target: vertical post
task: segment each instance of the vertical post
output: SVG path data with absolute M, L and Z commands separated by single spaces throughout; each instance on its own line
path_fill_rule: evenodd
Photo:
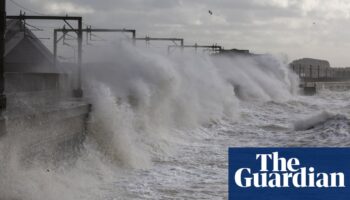
M 86 45 L 89 45 L 89 32 L 91 37 L 91 26 L 86 26 Z
M 171 46 L 168 46 L 167 52 L 169 56 L 170 54 L 170 52 Z
M 344 81 L 346 78 L 347 74 L 345 68 L 343 72 L 344 76 Z
M 180 43 L 181 47 L 181 51 L 184 51 L 184 39 L 181 39 Z
M 54 67 L 57 67 L 57 33 L 58 35 L 57 30 L 54 30 L 54 37 L 53 42 L 54 52 L 53 50 L 54 58 L 53 56 L 54 62 Z
M 83 96 L 82 85 L 82 19 L 81 17 L 78 21 L 78 57 L 78 62 L 77 79 L 77 88 L 73 91 L 74 97 L 80 98 Z
M 132 40 L 134 46 L 136 46 L 136 30 L 132 31 L 132 38 L 133 42 Z
M 146 47 L 149 48 L 149 37 L 147 36 L 145 37 Z
M 6 97 L 4 93 L 5 87 L 5 79 L 4 75 L 5 63 L 4 57 L 5 49 L 5 40 L 6 20 L 6 0 L 2 0 L 0 4 L 0 11 L 1 15 L 0 24 L 0 109 L 1 111 L 6 109 Z
M 312 65 L 310 65 L 309 72 L 309 77 L 312 78 Z
M 346 77 L 346 70 L 345 69 L 343 70 L 344 80 Z
M 332 71 L 334 70 L 330 69 L 329 74 L 329 78 L 332 79 L 333 78 Z
M 332 74 L 333 69 L 330 69 L 330 75 L 329 76 L 332 80 L 333 76 L 333 72 Z

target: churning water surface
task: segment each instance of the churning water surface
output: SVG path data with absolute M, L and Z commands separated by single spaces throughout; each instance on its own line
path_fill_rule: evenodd
M 195 131 L 184 133 L 189 141 L 176 144 L 177 153 L 169 157 L 155 160 L 152 168 L 145 170 L 130 170 L 113 182 L 110 188 L 119 188 L 123 191 L 122 196 L 115 194 L 115 199 L 227 199 L 228 189 L 228 160 L 228 147 L 282 147 L 295 146 L 299 147 L 332 146 L 338 147 L 350 145 L 350 123 L 348 119 L 349 113 L 348 109 L 350 105 L 348 101 L 349 92 L 338 92 L 322 91 L 319 95 L 311 97 L 297 97 L 293 100 L 279 103 L 273 101 L 240 103 L 241 113 L 239 119 L 235 122 L 220 121 L 205 128 L 200 128 Z

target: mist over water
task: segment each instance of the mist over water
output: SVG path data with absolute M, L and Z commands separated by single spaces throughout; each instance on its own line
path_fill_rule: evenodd
M 33 162 L 30 166 L 21 166 L 19 153 L 20 145 L 13 145 L 15 140 L 11 135 L 0 142 L 1 155 L 0 174 L 0 194 L 10 199 L 103 199 L 225 199 L 227 194 L 227 148 L 231 146 L 306 146 L 329 145 L 346 145 L 348 140 L 348 116 L 343 110 L 348 104 L 345 97 L 346 93 L 339 93 L 330 101 L 324 93 L 314 97 L 302 97 L 297 94 L 298 79 L 281 60 L 271 55 L 243 56 L 216 56 L 187 52 L 168 55 L 154 51 L 135 48 L 129 45 L 121 45 L 111 51 L 100 53 L 99 59 L 91 58 L 94 62 L 86 63 L 84 67 L 85 92 L 87 99 L 93 105 L 88 127 L 87 138 L 75 161 L 67 160 L 54 165 Z

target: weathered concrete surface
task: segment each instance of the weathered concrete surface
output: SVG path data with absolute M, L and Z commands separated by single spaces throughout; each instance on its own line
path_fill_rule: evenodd
M 23 112 L 23 109 L 18 109 L 8 110 L 4 113 L 0 127 L 4 127 L 6 124 L 6 133 L 2 132 L 0 139 L 3 137 L 7 137 L 7 141 L 11 141 L 13 146 L 17 149 L 20 156 L 20 160 L 27 163 L 34 160 L 47 161 L 56 161 L 63 157 L 73 153 L 72 149 L 77 148 L 85 136 L 86 122 L 90 109 L 90 105 L 86 103 L 77 101 L 66 101 L 55 105 L 43 106 L 37 108 L 30 111 Z
M 70 149 L 76 146 L 84 138 L 86 121 L 90 109 L 90 105 L 81 100 L 72 99 L 73 84 L 73 78 L 62 72 L 61 68 L 56 68 L 53 62 L 53 55 L 37 37 L 27 28 L 23 32 L 23 22 L 18 20 L 11 20 L 7 22 L 5 58 L 5 92 L 8 104 L 6 110 L 0 117 L 0 142 L 9 143 L 8 146 L 19 151 L 18 153 L 21 157 L 20 161 L 30 161 L 37 158 L 40 160 L 55 160 L 66 150 L 71 153 Z M 76 67 L 69 70 L 75 71 Z

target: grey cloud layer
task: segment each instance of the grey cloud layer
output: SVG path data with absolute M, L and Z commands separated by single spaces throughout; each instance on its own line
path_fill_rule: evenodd
M 283 52 L 289 54 L 291 58 L 308 56 L 329 59 L 337 65 L 345 65 L 349 63 L 345 54 L 333 52 L 346 51 L 350 41 L 347 37 L 349 31 L 344 24 L 349 24 L 350 12 L 350 1 L 344 0 L 105 0 L 101 1 L 93 0 L 69 0 L 65 1 L 51 0 L 15 0 L 23 5 L 48 14 L 65 14 L 67 10 L 72 14 L 80 14 L 84 16 L 85 21 L 99 27 L 123 27 L 136 28 L 141 35 L 171 36 L 184 37 L 188 42 L 219 43 L 227 47 L 248 48 L 257 52 Z M 8 2 L 10 13 L 19 10 Z M 215 14 L 210 16 L 207 10 L 212 10 Z

